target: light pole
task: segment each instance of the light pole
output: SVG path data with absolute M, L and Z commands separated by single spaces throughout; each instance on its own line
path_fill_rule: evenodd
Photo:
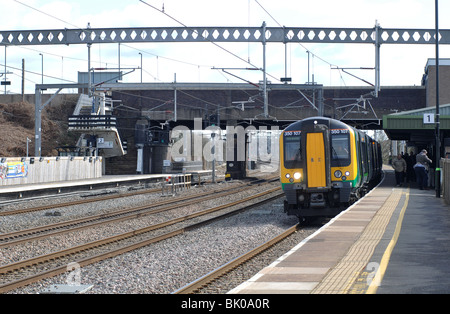
M 26 155 L 27 159 L 29 155 L 29 144 L 31 141 L 27 136 L 26 145 Z
M 211 150 L 212 156 L 212 183 L 215 183 L 215 137 L 216 135 L 213 131 L 211 134 L 212 148 L 212 152 Z
M 436 120 L 435 118 L 436 124 L 436 152 L 435 177 L 436 197 L 440 197 L 441 186 L 440 185 L 440 171 L 441 173 L 440 164 L 440 124 L 439 117 L 440 119 L 439 106 L 439 34 L 438 11 L 438 0 L 435 0 L 435 15 L 436 31 L 435 35 L 436 55 Z
M 5 96 L 7 93 L 7 86 L 6 82 L 7 78 L 6 79 L 7 65 L 7 47 L 5 44 L 5 60 L 4 69 L 5 67 L 4 76 L 5 92 Z
M 142 62 L 143 56 L 141 52 L 139 52 L 140 57 L 140 61 L 141 65 L 140 63 L 141 75 L 141 85 L 143 81 L 143 75 L 142 77 L 143 73 Z M 142 110 L 142 93 L 143 92 L 139 91 L 139 96 L 140 94 L 139 100 L 140 106 L 140 110 Z

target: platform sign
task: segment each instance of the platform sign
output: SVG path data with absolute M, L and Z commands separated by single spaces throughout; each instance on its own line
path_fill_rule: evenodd
M 114 148 L 114 143 L 111 141 L 105 141 L 105 139 L 103 138 L 97 138 L 97 148 L 102 149 L 109 149 Z
M 434 113 L 425 113 L 423 116 L 423 123 L 426 124 L 434 124 L 435 122 L 435 117 Z

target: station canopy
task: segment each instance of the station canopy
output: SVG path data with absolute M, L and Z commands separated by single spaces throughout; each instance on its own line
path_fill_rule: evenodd
M 413 143 L 417 146 L 432 144 L 434 144 L 435 139 L 436 119 L 436 107 L 427 107 L 425 108 L 400 112 L 383 116 L 383 129 L 391 140 L 404 140 Z M 448 104 L 439 106 L 439 120 L 440 124 L 441 138 L 450 138 L 450 104 Z

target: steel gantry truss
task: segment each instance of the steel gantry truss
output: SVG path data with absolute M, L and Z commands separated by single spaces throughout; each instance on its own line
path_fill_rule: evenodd
M 68 29 L 0 31 L 0 45 L 12 46 L 45 45 L 58 45 L 115 43 L 188 42 L 255 42 L 278 43 L 351 43 L 362 44 L 366 43 L 377 44 L 434 44 L 435 30 L 429 29 L 385 29 L 377 25 L 373 28 L 322 28 L 300 27 L 266 27 L 264 23 L 262 27 L 153 27 Z M 450 30 L 439 30 L 440 44 L 450 44 Z
M 42 45 L 65 45 L 86 44 L 90 48 L 91 44 L 124 43 L 153 43 L 230 42 L 263 43 L 263 79 L 264 117 L 269 117 L 268 110 L 266 68 L 266 43 L 336 43 L 373 44 L 375 48 L 375 73 L 374 96 L 378 96 L 380 85 L 380 48 L 382 44 L 436 44 L 436 30 L 430 29 L 384 29 L 378 23 L 372 28 L 322 28 L 300 27 L 267 27 L 265 21 L 261 27 L 147 27 L 125 28 L 97 28 L 75 29 L 28 30 L 8 31 L 0 31 L 0 46 L 19 46 Z M 41 110 L 46 106 L 41 104 L 40 91 L 46 88 L 42 85 L 36 85 L 35 144 L 35 155 L 40 157 L 41 149 Z M 446 29 L 438 31 L 439 44 L 450 44 L 450 30 Z M 56 94 L 60 92 L 62 88 L 68 88 L 60 86 Z

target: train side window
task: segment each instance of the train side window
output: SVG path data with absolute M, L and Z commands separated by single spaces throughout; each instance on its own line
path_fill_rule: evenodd
M 285 134 L 284 139 L 284 160 L 285 168 L 293 169 L 294 168 L 300 168 L 302 159 L 301 154 L 301 137 L 300 135 L 290 136 L 286 136 Z
M 350 163 L 350 143 L 348 134 L 331 134 L 331 167 L 339 167 L 348 166 Z

